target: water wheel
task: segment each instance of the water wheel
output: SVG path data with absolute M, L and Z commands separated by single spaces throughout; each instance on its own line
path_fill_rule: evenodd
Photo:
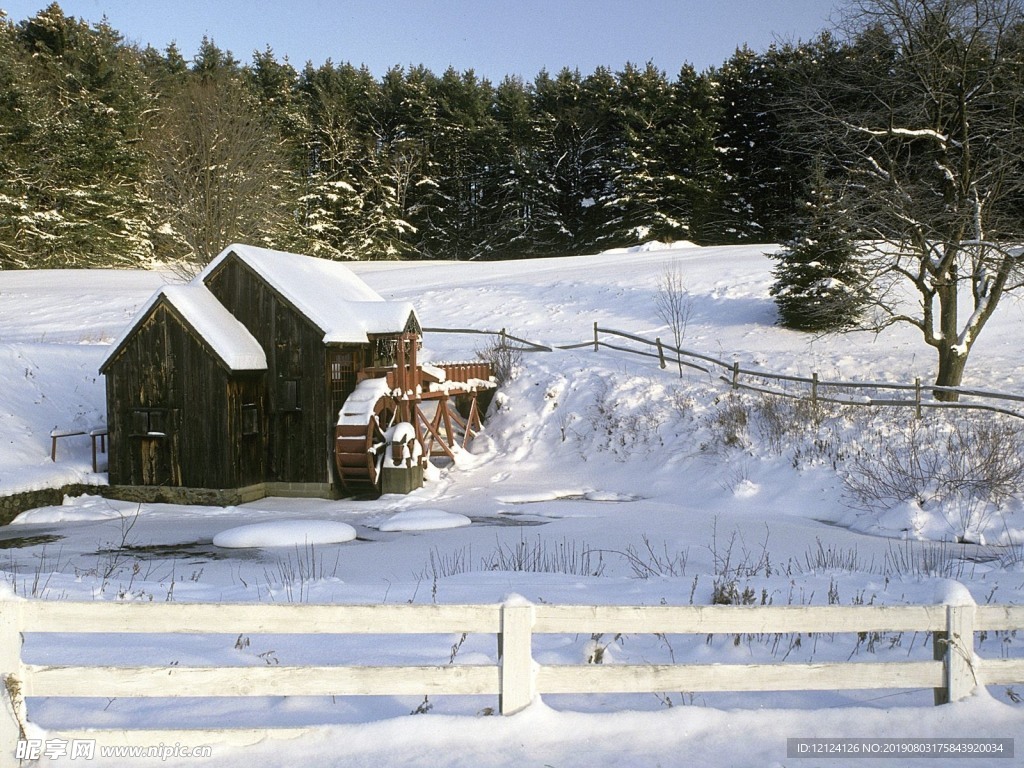
M 384 379 L 370 379 L 361 382 L 346 400 L 340 411 L 336 427 L 334 451 L 338 475 L 347 492 L 357 494 L 379 491 L 381 471 L 387 447 L 386 433 L 396 420 L 397 414 L 394 399 L 388 391 Z

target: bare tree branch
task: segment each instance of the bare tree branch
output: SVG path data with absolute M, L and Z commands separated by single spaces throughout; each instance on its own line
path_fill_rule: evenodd
M 1022 287 L 1024 230 L 1024 0 L 852 0 L 839 27 L 848 37 L 841 45 L 833 45 L 826 66 L 810 69 L 791 110 L 799 130 L 807 136 L 806 151 L 823 156 L 834 177 L 845 185 L 853 224 L 865 242 L 865 255 L 875 280 L 874 329 L 907 322 L 920 330 L 926 343 L 938 351 L 937 385 L 959 386 L 970 350 L 1005 293 Z M 900 283 L 907 285 L 920 300 L 916 312 L 892 289 Z

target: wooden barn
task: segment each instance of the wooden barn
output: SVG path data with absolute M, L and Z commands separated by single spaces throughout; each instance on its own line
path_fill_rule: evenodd
M 366 372 L 394 370 L 398 356 L 411 352 L 414 361 L 421 330 L 412 304 L 385 300 L 341 263 L 244 245 L 231 245 L 188 285 L 166 286 L 147 302 L 106 357 L 99 371 L 105 376 L 109 438 L 108 469 L 110 486 L 200 489 L 241 489 L 240 499 L 274 495 L 339 496 L 347 490 L 339 480 L 334 453 L 339 412 Z

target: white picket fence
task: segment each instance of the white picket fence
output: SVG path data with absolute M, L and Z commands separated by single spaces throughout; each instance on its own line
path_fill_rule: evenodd
M 532 604 L 518 598 L 492 605 L 319 605 L 98 603 L 0 599 L 0 671 L 5 683 L 0 725 L 0 765 L 14 765 L 11 746 L 26 735 L 26 699 L 33 697 L 170 697 L 408 695 L 495 695 L 502 714 L 514 714 L 542 694 L 878 689 L 934 688 L 937 700 L 957 701 L 983 685 L 1024 683 L 1024 658 L 980 659 L 974 651 L 975 632 L 1024 629 L 1024 606 L 992 605 L 840 606 L 607 606 Z M 386 635 L 479 633 L 497 636 L 496 665 L 189 667 L 58 666 L 27 664 L 21 658 L 24 633 L 89 633 L 93 632 L 184 634 L 363 634 Z M 532 639 L 534 634 L 663 633 L 668 635 L 899 632 L 934 633 L 935 660 L 891 662 L 624 665 L 618 664 L 545 665 L 533 660 Z M 94 739 L 103 744 L 172 743 L 187 736 L 191 743 L 250 744 L 269 735 L 294 737 L 302 731 L 248 728 L 201 731 L 83 730 L 47 734 L 65 739 Z

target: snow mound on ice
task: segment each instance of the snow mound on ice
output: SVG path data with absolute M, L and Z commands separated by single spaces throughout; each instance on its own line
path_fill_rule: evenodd
M 101 521 L 133 516 L 135 508 L 128 509 L 123 505 L 114 504 L 101 496 L 84 495 L 74 498 L 65 495 L 62 505 L 41 507 L 21 513 L 11 524 L 46 524 Z
M 336 521 L 300 520 L 261 522 L 221 531 L 212 540 L 215 546 L 226 548 L 239 548 L 299 546 L 348 542 L 356 538 L 356 529 L 350 525 Z
M 379 526 L 379 530 L 384 532 L 436 530 L 469 526 L 472 521 L 466 516 L 437 509 L 418 509 L 399 512 L 391 517 Z

